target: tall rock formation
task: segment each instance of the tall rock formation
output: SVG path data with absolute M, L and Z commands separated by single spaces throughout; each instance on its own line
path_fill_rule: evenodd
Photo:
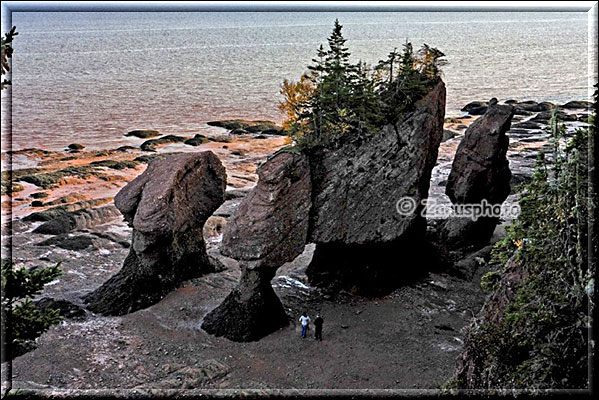
M 445 106 L 445 85 L 441 80 L 394 125 L 385 126 L 377 135 L 366 137 L 347 135 L 335 149 L 316 148 L 304 153 L 281 152 L 260 167 L 258 184 L 243 201 L 225 229 L 221 252 L 239 260 L 242 267 L 242 276 L 239 284 L 220 306 L 206 316 L 203 327 L 208 332 L 237 341 L 256 340 L 287 323 L 283 309 L 270 284 L 279 266 L 301 254 L 306 243 L 314 241 L 317 245 L 313 260 L 308 270 L 311 281 L 324 284 L 329 279 L 373 286 L 387 280 L 390 273 L 396 275 L 412 273 L 402 264 L 409 246 L 424 237 L 426 222 L 420 214 L 422 210 L 421 200 L 427 197 L 432 172 L 442 137 Z M 400 215 L 395 204 L 403 197 L 409 197 L 415 206 L 413 212 Z M 397 262 L 389 264 L 391 254 Z
M 159 301 L 167 293 L 183 281 L 212 271 L 206 252 L 202 231 L 205 221 L 223 202 L 225 197 L 226 177 L 225 169 L 216 155 L 210 151 L 197 153 L 182 153 L 151 162 L 145 172 L 132 181 L 115 196 L 115 204 L 133 229 L 132 246 L 121 270 L 96 290 L 84 298 L 91 311 L 107 315 L 121 315 L 144 308 Z
M 228 222 L 223 236 L 222 253 L 240 261 L 242 276 L 238 285 L 228 296 L 222 304 L 205 317 L 202 327 L 209 333 L 238 341 L 247 341 L 256 340 L 288 324 L 287 317 L 280 301 L 274 292 L 270 282 L 279 266 L 297 257 L 305 247 L 308 229 L 311 187 L 310 172 L 307 158 L 301 154 L 280 151 L 260 167 L 257 172 L 259 177 L 258 183 L 240 205 L 234 217 Z
M 454 204 L 479 204 L 484 201 L 491 205 L 499 205 L 503 203 L 510 193 L 510 186 L 511 174 L 508 161 L 506 156 L 509 143 L 509 139 L 506 134 L 510 127 L 514 111 L 513 106 L 491 104 L 485 114 L 470 125 L 458 147 L 452 166 L 446 189 L 446 193 Z M 456 245 L 483 245 L 489 242 L 499 218 L 483 217 L 476 220 L 464 217 L 450 217 L 445 224 L 445 234 L 449 243 Z

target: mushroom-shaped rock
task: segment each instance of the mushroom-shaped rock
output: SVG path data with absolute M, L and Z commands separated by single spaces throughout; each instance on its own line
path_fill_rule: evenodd
M 95 291 L 86 296 L 85 300 L 91 311 L 107 315 L 121 315 L 141 309 L 155 303 L 181 282 L 212 270 L 205 248 L 202 231 L 205 222 L 223 202 L 225 197 L 226 177 L 225 169 L 216 155 L 209 151 L 197 153 L 183 153 L 156 160 L 150 163 L 146 171 L 132 181 L 116 195 L 115 204 L 133 229 L 132 246 L 121 270 Z
M 491 105 L 485 114 L 470 125 L 458 147 L 453 162 L 446 189 L 446 193 L 454 204 L 481 204 L 484 200 L 490 205 L 500 205 L 508 197 L 510 190 L 511 173 L 506 155 L 509 142 L 506 132 L 510 129 L 511 121 L 515 111 L 511 105 Z M 489 242 L 499 218 L 489 217 L 480 217 L 476 221 L 466 217 L 450 217 L 445 224 L 445 234 L 449 242 L 458 245 L 480 245 Z
M 256 340 L 286 325 L 288 320 L 284 310 L 270 283 L 280 265 L 293 259 L 302 253 L 306 242 L 311 202 L 311 185 L 310 172 L 307 158 L 303 154 L 288 152 L 279 152 L 258 168 L 259 181 L 252 191 L 246 196 L 233 216 L 226 225 L 221 250 L 222 254 L 238 259 L 242 268 L 242 276 L 238 285 L 219 306 L 205 317 L 202 328 L 208 332 L 217 336 L 224 336 L 233 341 L 249 341 Z

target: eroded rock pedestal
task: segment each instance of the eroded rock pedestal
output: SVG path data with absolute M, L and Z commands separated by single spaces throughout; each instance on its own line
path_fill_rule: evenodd
M 480 204 L 484 201 L 491 206 L 500 205 L 505 201 L 510 192 L 511 173 L 506 155 L 508 150 L 509 140 L 506 133 L 510 128 L 512 118 L 514 114 L 514 108 L 509 105 L 490 105 L 485 114 L 478 119 L 466 130 L 465 135 L 459 145 L 453 162 L 446 189 L 446 193 L 454 204 Z M 480 217 L 476 221 L 466 217 L 451 217 L 445 222 L 444 233 L 448 242 L 453 245 L 483 245 L 488 243 L 499 220 L 494 217 Z
M 326 285 L 330 280 L 365 286 L 387 281 L 390 275 L 411 274 L 415 264 L 407 261 L 404 252 L 413 250 L 412 244 L 424 237 L 427 222 L 419 215 L 422 208 L 421 200 L 427 197 L 432 172 L 443 133 L 445 105 L 445 85 L 441 80 L 394 125 L 385 126 L 379 133 L 368 137 L 348 134 L 335 149 L 313 148 L 305 153 L 279 152 L 260 167 L 258 184 L 243 201 L 226 226 L 221 252 L 239 260 L 243 270 L 240 282 L 222 304 L 206 316 L 202 326 L 207 332 L 239 341 L 256 340 L 288 323 L 284 311 L 270 284 L 278 267 L 300 255 L 306 243 L 316 242 L 314 258 L 307 271 L 310 281 Z M 411 212 L 400 216 L 395 205 L 402 197 L 409 197 L 417 207 Z M 394 256 L 397 262 L 389 263 L 389 256 Z
M 240 205 L 237 212 L 226 225 L 221 252 L 240 261 L 242 276 L 238 285 L 219 306 L 205 317 L 202 328 L 210 333 L 237 341 L 247 341 L 256 340 L 288 324 L 288 320 L 284 310 L 270 283 L 280 265 L 292 260 L 302 252 L 306 242 L 311 204 L 311 183 L 308 161 L 305 155 L 287 152 L 281 152 L 276 154 L 258 169 L 259 182 Z
M 179 154 L 153 161 L 145 172 L 132 181 L 116 195 L 114 203 L 134 230 L 131 248 L 121 270 L 96 290 L 84 298 L 90 311 L 107 315 L 121 315 L 141 309 L 157 302 L 181 282 L 212 270 L 206 254 L 202 231 L 205 221 L 224 202 L 226 183 L 226 172 L 217 156 L 211 152 Z

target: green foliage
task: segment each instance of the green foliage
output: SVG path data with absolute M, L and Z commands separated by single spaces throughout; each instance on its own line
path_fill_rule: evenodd
M 542 154 L 538 159 L 532 181 L 523 187 L 520 198 L 521 214 L 507 230 L 507 237 L 495 245 L 491 261 L 505 265 L 500 271 L 486 274 L 481 281 L 483 288 L 491 293 L 484 307 L 483 316 L 468 328 L 465 338 L 465 355 L 468 360 L 467 371 L 459 369 L 451 383 L 459 388 L 586 388 L 588 384 L 588 327 L 592 323 L 589 311 L 593 305 L 592 291 L 588 289 L 596 272 L 594 263 L 589 263 L 587 258 L 588 206 L 590 202 L 588 187 L 588 129 L 580 129 L 571 137 L 566 136 L 566 130 L 559 122 L 554 111 L 550 126 L 553 153 L 550 165 Z
M 10 65 L 9 61 L 12 57 L 14 50 L 12 46 L 12 42 L 14 38 L 18 34 L 14 25 L 11 30 L 1 38 L 1 74 L 4 75 L 10 71 Z M 11 81 L 4 78 L 1 84 L 1 90 L 6 89 L 8 85 L 11 85 Z
M 346 41 L 342 34 L 342 25 L 336 20 L 326 48 L 322 45 L 317 49 L 317 54 L 308 69 L 297 82 L 284 81 L 281 93 L 284 99 L 278 108 L 285 113 L 287 118 L 282 126 L 301 148 L 309 148 L 320 145 L 334 147 L 341 138 L 349 134 L 372 135 L 379 131 L 383 125 L 397 122 L 401 115 L 412 106 L 414 102 L 423 96 L 438 79 L 443 61 L 443 53 L 426 45 L 415 56 L 411 44 L 407 42 L 401 54 L 395 48 L 388 56 L 386 60 L 381 60 L 374 69 L 360 61 L 356 64 L 350 63 L 350 52 L 345 45 Z
M 14 269 L 11 261 L 2 259 L 1 263 L 2 307 L 5 314 L 7 344 L 13 352 L 12 357 L 19 355 L 26 348 L 39 336 L 61 320 L 58 310 L 41 311 L 31 302 L 32 298 L 40 293 L 45 285 L 62 274 L 58 265 L 51 267 L 30 269 L 24 268 Z
M 499 282 L 500 278 L 500 273 L 497 271 L 491 271 L 482 276 L 481 281 L 481 286 L 484 292 L 488 293 L 492 292 Z

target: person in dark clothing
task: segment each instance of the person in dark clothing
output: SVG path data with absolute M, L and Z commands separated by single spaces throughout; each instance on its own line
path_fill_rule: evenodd
M 322 341 L 322 336 L 323 318 L 319 315 L 318 314 L 315 320 L 314 319 L 315 331 L 315 339 L 318 340 Z

